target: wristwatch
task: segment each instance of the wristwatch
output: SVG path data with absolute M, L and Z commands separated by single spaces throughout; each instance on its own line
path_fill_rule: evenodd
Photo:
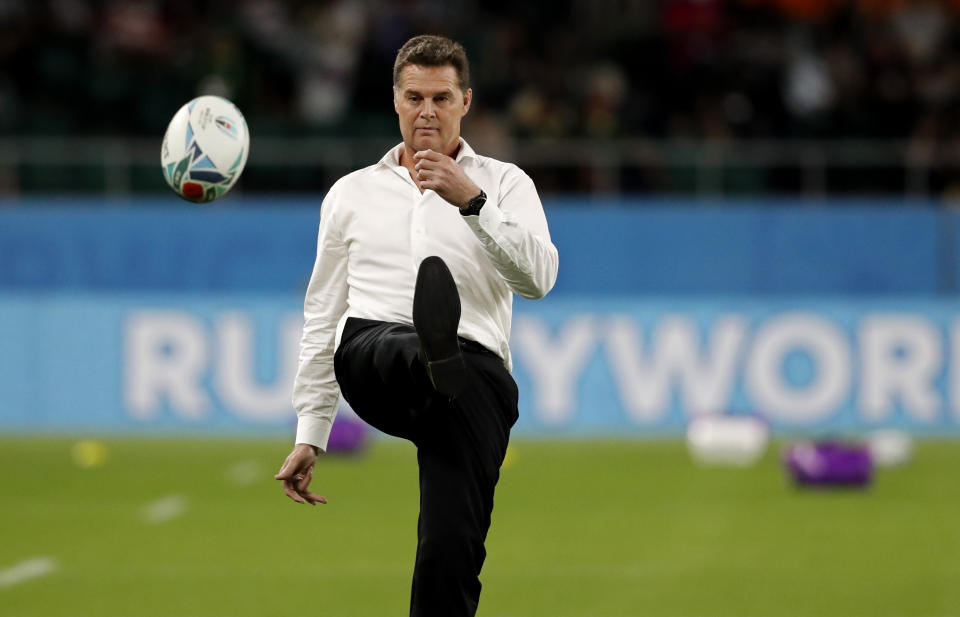
M 482 208 L 486 202 L 487 196 L 485 192 L 481 190 L 480 194 L 470 200 L 465 208 L 460 209 L 460 214 L 463 216 L 479 215 Z

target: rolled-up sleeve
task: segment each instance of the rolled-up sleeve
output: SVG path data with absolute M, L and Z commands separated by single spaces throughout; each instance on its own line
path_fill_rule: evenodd
M 298 370 L 294 385 L 292 401 L 298 417 L 296 442 L 316 446 L 325 451 L 337 409 L 339 389 L 335 376 L 333 362 L 337 324 L 347 308 L 347 256 L 336 218 L 336 192 L 334 186 L 323 201 L 319 226 L 317 255 L 304 303 L 304 325 L 300 346 Z
M 511 166 L 501 180 L 498 202 L 487 201 L 478 215 L 463 217 L 483 245 L 486 253 L 496 269 L 513 292 L 525 298 L 538 299 L 547 294 L 556 282 L 559 261 L 558 252 L 551 240 L 544 210 L 532 179 L 516 166 Z

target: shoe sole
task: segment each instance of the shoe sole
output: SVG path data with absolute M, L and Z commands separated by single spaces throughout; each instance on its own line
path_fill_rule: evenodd
M 466 382 L 466 369 L 460 349 L 457 334 L 461 313 L 460 299 L 455 282 L 445 262 L 440 257 L 432 256 L 423 260 L 418 270 L 413 307 L 413 321 L 425 358 L 427 372 L 436 391 L 448 396 L 455 396 L 461 392 Z

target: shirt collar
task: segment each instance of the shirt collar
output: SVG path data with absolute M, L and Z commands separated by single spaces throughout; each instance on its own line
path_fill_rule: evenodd
M 384 165 L 392 168 L 400 166 L 400 156 L 404 146 L 402 142 L 395 146 L 384 155 L 379 162 L 380 165 Z M 478 156 L 469 144 L 461 137 L 459 139 L 459 150 L 456 158 L 456 162 L 461 163 L 471 159 L 476 160 Z

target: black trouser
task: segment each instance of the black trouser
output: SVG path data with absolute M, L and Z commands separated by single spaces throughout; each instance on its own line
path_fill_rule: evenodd
M 348 317 L 335 358 L 335 371 L 343 396 L 362 419 L 383 432 L 412 441 L 416 445 L 419 466 L 420 504 L 417 550 L 412 587 L 410 615 L 416 617 L 472 617 L 477 609 L 481 586 L 479 575 L 486 554 L 484 545 L 493 506 L 494 491 L 512 427 L 517 418 L 518 390 L 500 357 L 475 342 L 459 339 L 469 374 L 466 389 L 452 401 L 434 391 L 418 356 L 419 342 L 412 326 Z

